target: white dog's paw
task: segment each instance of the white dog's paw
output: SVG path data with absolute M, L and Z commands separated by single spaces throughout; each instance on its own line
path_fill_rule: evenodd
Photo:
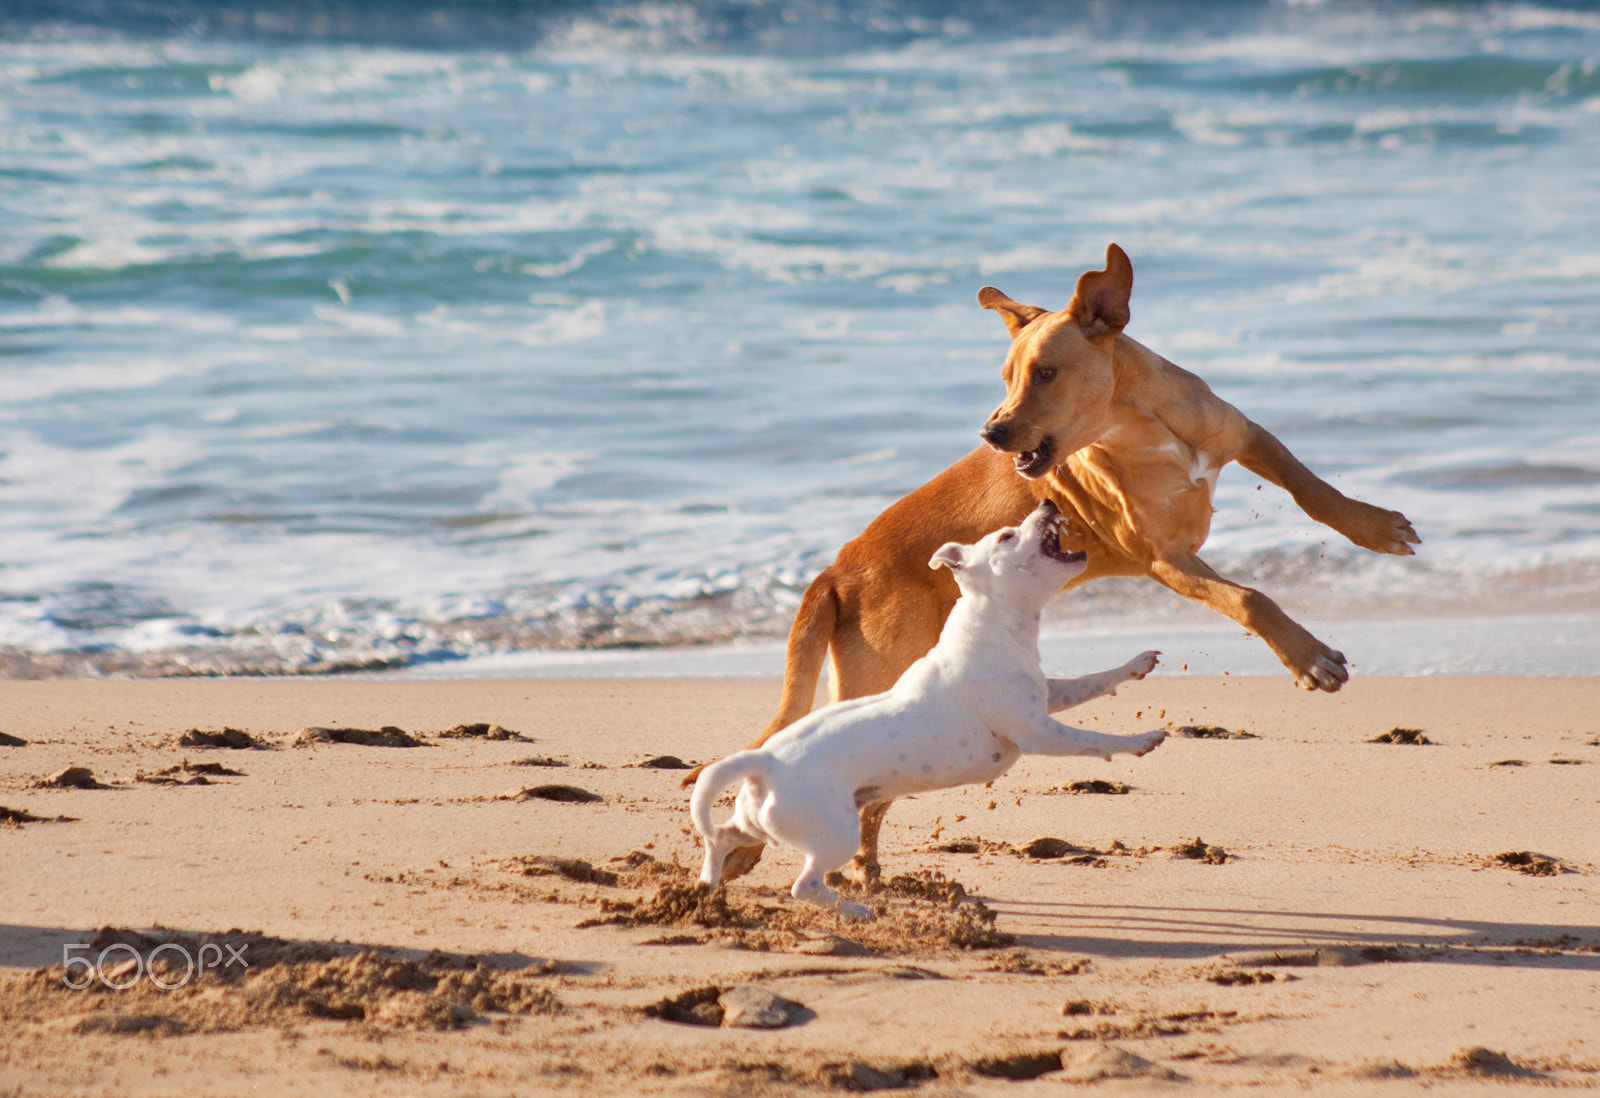
M 1146 651 L 1128 662 L 1124 668 L 1130 680 L 1141 680 L 1155 668 L 1159 661 L 1160 651 Z
M 1142 757 L 1160 745 L 1167 737 L 1167 732 L 1163 730 L 1156 730 L 1134 738 L 1139 744 L 1132 753 L 1137 757 Z
M 838 914 L 845 919 L 860 921 L 870 921 L 876 919 L 876 914 L 870 907 L 855 901 L 839 898 L 836 908 Z

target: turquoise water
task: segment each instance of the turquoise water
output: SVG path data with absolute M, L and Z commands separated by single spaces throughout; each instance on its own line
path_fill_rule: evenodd
M 438 664 L 514 650 L 610 644 L 680 645 L 782 636 L 803 584 L 881 508 L 967 451 L 1000 395 L 1005 329 L 974 301 L 982 284 L 1054 308 L 1116 239 L 1135 262 L 1132 336 L 1201 375 L 1344 491 L 1406 511 L 1426 540 L 1418 559 L 1376 558 L 1338 544 L 1238 468 L 1223 474 L 1208 560 L 1312 616 L 1376 607 L 1424 616 L 1600 609 L 1600 9 L 1592 4 L 454 4 L 150 2 L 106 13 L 99 4 L 34 2 L 0 18 L 0 649 L 13 673 L 268 671 Z M 1095 588 L 1062 615 L 1185 617 L 1148 584 Z

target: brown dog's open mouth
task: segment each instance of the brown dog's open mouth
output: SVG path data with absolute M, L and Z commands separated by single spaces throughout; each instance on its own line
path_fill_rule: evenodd
M 1045 436 L 1036 449 L 1020 452 L 1014 458 L 1016 472 L 1029 479 L 1036 479 L 1044 475 L 1053 464 L 1054 446 L 1053 439 L 1049 436 Z
M 1041 541 L 1041 551 L 1050 558 L 1063 563 L 1074 564 L 1087 562 L 1087 551 L 1070 551 L 1063 548 L 1061 539 L 1068 534 L 1068 525 L 1065 516 L 1058 515 L 1044 526 Z

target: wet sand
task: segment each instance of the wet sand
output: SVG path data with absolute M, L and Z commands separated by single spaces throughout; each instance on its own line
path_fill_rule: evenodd
M 1371 1093 L 1447 1085 L 1452 1094 L 1520 1082 L 1600 1089 L 1600 679 L 1358 679 L 1337 696 L 1308 696 L 1278 678 L 1162 678 L 1159 673 L 1067 718 L 1111 733 L 1169 726 L 1175 735 L 1144 760 L 1024 760 L 990 789 L 953 790 L 896 803 L 883 833 L 887 891 L 867 899 L 883 912 L 874 924 L 848 924 L 787 897 L 799 858 L 773 849 L 750 876 L 699 902 L 686 882 L 699 857 L 676 770 L 636 764 L 667 754 L 697 764 L 741 746 L 765 723 L 778 693 L 774 682 L 53 681 L 6 684 L 0 732 L 27 743 L 0 747 L 0 913 L 0 1089 L 31 1093 L 792 1094 L 898 1087 L 926 1095 L 1024 1093 L 1075 1081 L 1146 1090 Z M 179 746 L 186 730 L 244 732 L 261 747 Z M 71 767 L 88 768 L 98 789 L 40 786 Z M 64 956 L 105 960 L 100 972 L 61 967 Z

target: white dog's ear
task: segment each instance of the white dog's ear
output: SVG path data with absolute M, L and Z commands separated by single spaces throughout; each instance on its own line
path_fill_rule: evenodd
M 953 542 L 943 545 L 933 556 L 929 562 L 930 568 L 936 569 L 942 565 L 954 571 L 963 567 L 965 563 L 964 556 L 964 546 L 958 543 Z

